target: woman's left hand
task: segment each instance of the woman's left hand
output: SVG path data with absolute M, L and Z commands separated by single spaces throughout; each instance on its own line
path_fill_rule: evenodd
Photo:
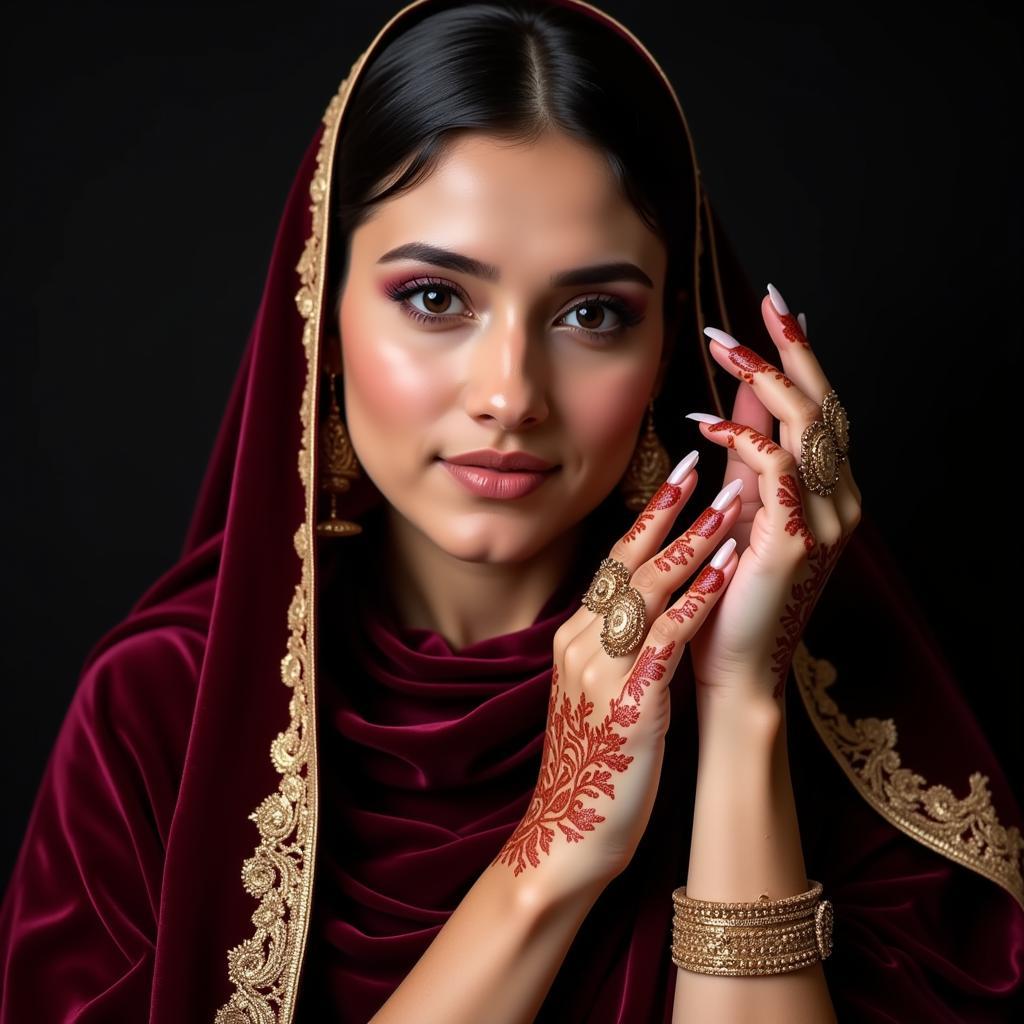
M 690 646 L 699 694 L 743 701 L 782 697 L 794 650 L 834 565 L 861 516 L 861 497 L 848 458 L 840 465 L 838 482 L 830 495 L 824 497 L 808 489 L 797 474 L 803 430 L 821 415 L 821 402 L 832 389 L 799 324 L 773 285 L 761 304 L 762 317 L 780 354 L 783 372 L 724 332 L 707 327 L 711 355 L 720 365 L 741 380 L 730 419 L 699 423 L 702 436 L 729 449 L 723 484 L 743 478 L 741 514 L 728 535 L 736 538 L 740 560 L 731 584 Z M 779 443 L 773 441 L 773 418 L 780 420 Z

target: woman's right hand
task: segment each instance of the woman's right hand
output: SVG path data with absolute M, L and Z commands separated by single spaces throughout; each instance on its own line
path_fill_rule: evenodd
M 643 595 L 649 628 L 639 647 L 628 655 L 609 656 L 600 641 L 604 617 L 583 606 L 555 632 L 551 691 L 539 779 L 526 814 L 491 864 L 505 863 L 512 872 L 546 872 L 553 894 L 562 895 L 603 887 L 627 867 L 647 826 L 657 792 L 670 716 L 669 685 L 686 645 L 709 616 L 736 569 L 735 542 L 730 538 L 672 606 L 665 608 L 673 593 L 689 579 L 739 517 L 738 480 L 726 487 L 681 536 L 659 548 L 697 484 L 694 452 L 677 468 L 611 550 L 610 557 L 623 563 L 631 573 L 630 584 Z M 688 463 L 691 468 L 678 484 L 671 482 Z

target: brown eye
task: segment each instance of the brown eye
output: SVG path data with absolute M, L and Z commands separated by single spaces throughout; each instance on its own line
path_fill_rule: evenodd
M 441 315 L 449 311 L 452 296 L 449 290 L 433 286 L 421 290 L 425 312 Z
M 588 297 L 573 307 L 559 318 L 574 317 L 577 323 L 567 322 L 566 326 L 581 335 L 593 339 L 610 340 L 617 337 L 642 320 L 643 316 L 634 312 L 622 301 L 612 296 L 602 296 Z
M 576 307 L 572 312 L 576 315 L 579 326 L 589 330 L 597 330 L 603 325 L 605 318 L 605 309 L 602 303 L 587 303 Z
M 466 301 L 456 287 L 438 280 L 426 279 L 418 279 L 400 285 L 388 286 L 386 290 L 390 298 L 399 304 L 410 317 L 423 323 L 444 322 L 452 318 L 464 317 L 468 315 Z

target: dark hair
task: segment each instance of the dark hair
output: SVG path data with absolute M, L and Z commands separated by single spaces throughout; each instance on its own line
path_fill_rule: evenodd
M 336 317 L 348 267 L 352 234 L 377 204 L 423 181 L 457 135 L 472 131 L 527 143 L 549 128 L 560 131 L 603 152 L 624 193 L 647 224 L 666 244 L 668 256 L 665 290 L 666 357 L 673 347 L 680 320 L 681 292 L 689 294 L 693 260 L 694 188 L 692 161 L 674 102 L 657 73 L 629 40 L 585 12 L 552 3 L 515 0 L 511 3 L 464 3 L 428 13 L 385 46 L 365 68 L 346 109 L 335 167 L 331 215 L 336 232 L 328 272 L 331 315 Z

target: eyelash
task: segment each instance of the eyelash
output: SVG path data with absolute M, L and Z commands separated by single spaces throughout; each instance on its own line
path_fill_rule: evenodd
M 451 319 L 459 319 L 462 314 L 429 314 L 410 306 L 406 300 L 414 294 L 432 287 L 452 292 L 468 305 L 468 299 L 460 288 L 452 283 L 437 278 L 427 277 L 386 287 L 387 293 L 392 300 L 400 303 L 406 314 L 417 321 L 427 323 L 441 322 Z M 603 294 L 585 297 L 564 313 L 563 318 L 588 304 L 600 304 L 609 308 L 620 317 L 620 322 L 616 327 L 605 330 L 593 330 L 568 324 L 564 325 L 574 332 L 588 337 L 601 339 L 616 338 L 642 320 L 643 316 L 636 313 L 623 301 L 611 295 Z

